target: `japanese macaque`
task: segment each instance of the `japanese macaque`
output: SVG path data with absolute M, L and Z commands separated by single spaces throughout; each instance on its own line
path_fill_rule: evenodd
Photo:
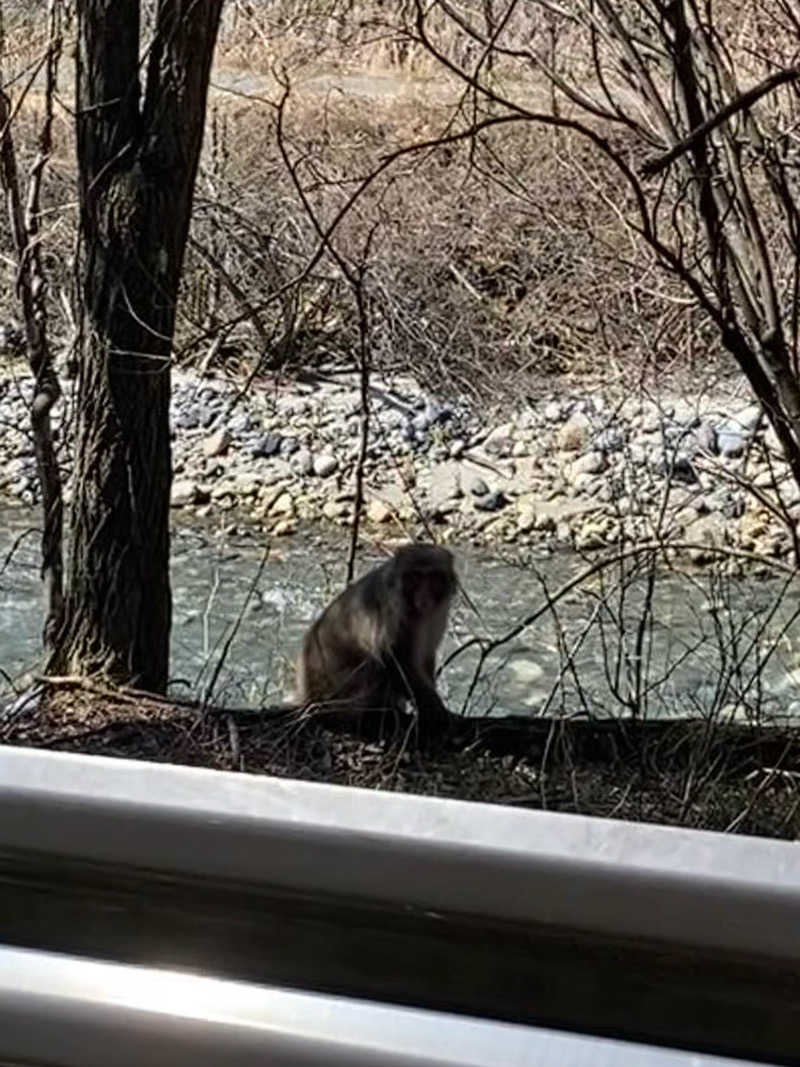
M 450 605 L 458 584 L 450 551 L 430 544 L 409 544 L 398 549 L 391 558 L 349 585 L 325 610 L 306 635 L 298 672 L 299 699 L 304 706 L 316 708 L 335 719 L 364 725 L 367 718 L 399 715 L 407 704 L 416 712 L 419 739 L 426 742 L 447 733 L 451 716 L 435 688 L 435 657 L 447 626 Z

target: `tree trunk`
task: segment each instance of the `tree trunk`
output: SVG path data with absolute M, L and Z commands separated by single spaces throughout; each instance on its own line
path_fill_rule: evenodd
M 77 120 L 79 178 L 81 321 L 76 458 L 71 518 L 71 545 L 64 625 L 52 668 L 79 674 L 103 672 L 113 680 L 163 692 L 168 677 L 171 598 L 169 575 L 169 509 L 171 458 L 169 425 L 170 359 L 177 296 L 203 130 L 208 79 L 222 0 L 159 0 L 155 37 L 148 58 L 144 99 L 139 98 L 139 0 L 80 0 L 78 7 Z

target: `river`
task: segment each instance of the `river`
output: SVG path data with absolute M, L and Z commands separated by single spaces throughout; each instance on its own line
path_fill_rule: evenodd
M 620 564 L 611 564 L 541 614 L 539 620 L 488 657 L 476 684 L 477 646 L 454 656 L 439 681 L 450 707 L 475 713 L 619 714 L 630 710 L 631 700 L 642 714 L 662 717 L 703 713 L 800 715 L 799 597 L 795 580 L 725 578 L 715 572 L 693 577 L 659 570 L 653 580 L 651 613 L 645 617 L 642 608 L 649 587 L 646 572 L 620 583 Z M 203 694 L 213 682 L 214 699 L 234 705 L 278 702 L 291 685 L 292 663 L 307 625 L 344 581 L 346 545 L 312 536 L 274 541 L 267 554 L 254 536 L 224 536 L 212 528 L 178 525 L 173 531 L 172 692 L 179 695 Z M 544 556 L 522 563 L 511 550 L 494 556 L 456 549 L 460 578 L 469 598 L 459 597 L 443 652 L 445 659 L 474 637 L 497 639 L 532 612 L 546 607 L 548 597 L 596 563 L 599 557 Z M 9 678 L 35 666 L 41 625 L 36 516 L 9 510 L 0 514 L 0 668 Z M 381 556 L 368 552 L 360 559 L 360 570 Z M 0 678 L 0 695 L 9 693 L 9 682 Z

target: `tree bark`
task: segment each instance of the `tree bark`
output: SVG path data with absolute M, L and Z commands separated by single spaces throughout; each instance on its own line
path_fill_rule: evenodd
M 140 90 L 140 0 L 81 0 L 78 4 L 77 117 L 80 217 L 79 273 L 82 298 L 76 459 L 71 518 L 71 548 L 64 622 L 53 667 L 77 674 L 103 673 L 116 682 L 130 682 L 150 691 L 164 691 L 168 677 L 171 598 L 169 575 L 169 509 L 171 458 L 169 426 L 170 362 L 176 303 L 204 123 L 206 95 L 222 0 L 159 0 L 155 36 L 148 56 L 143 99 Z

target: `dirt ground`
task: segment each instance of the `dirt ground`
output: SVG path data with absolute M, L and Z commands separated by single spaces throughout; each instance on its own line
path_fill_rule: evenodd
M 429 754 L 420 753 L 407 739 L 371 743 L 330 731 L 317 722 L 273 717 L 256 711 L 209 709 L 90 686 L 70 684 L 54 688 L 38 702 L 0 719 L 0 743 L 243 772 L 474 801 L 789 839 L 800 837 L 800 773 L 738 759 L 694 761 L 672 731 L 669 745 L 661 744 L 644 758 L 618 753 L 615 758 L 589 758 L 555 745 L 542 752 L 500 754 L 479 741 Z

